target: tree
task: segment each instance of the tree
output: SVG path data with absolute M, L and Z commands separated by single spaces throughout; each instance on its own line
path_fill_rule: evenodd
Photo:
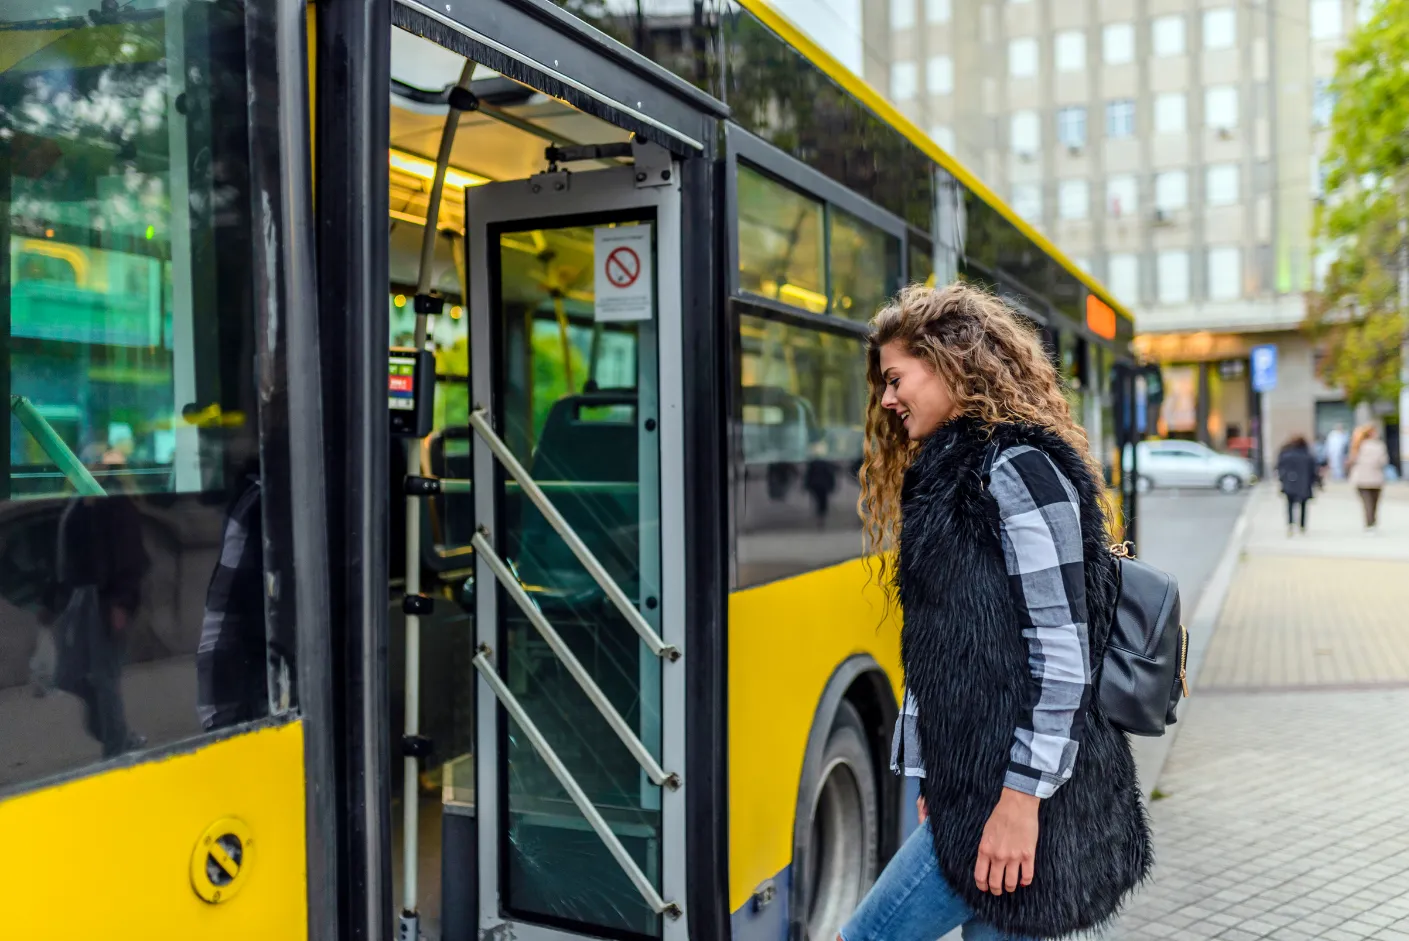
M 1323 162 L 1326 197 L 1316 214 L 1316 234 L 1320 247 L 1333 257 L 1321 289 L 1309 298 L 1307 331 L 1327 345 L 1321 376 L 1329 384 L 1343 388 L 1352 403 L 1392 400 L 1398 395 L 1401 343 L 1406 326 L 1397 291 L 1401 244 L 1400 220 L 1409 214 L 1409 56 L 1409 0 L 1382 0 L 1371 20 L 1355 32 L 1338 57 L 1337 71 L 1330 87 L 1335 103 L 1330 120 L 1330 140 Z

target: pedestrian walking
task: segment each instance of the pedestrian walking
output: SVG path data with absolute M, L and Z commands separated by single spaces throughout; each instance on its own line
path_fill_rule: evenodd
M 1306 533 L 1306 517 L 1307 505 L 1313 495 L 1318 472 L 1318 463 L 1304 436 L 1294 435 L 1284 446 L 1278 455 L 1277 472 L 1287 503 L 1287 529 L 1289 537 L 1293 535 L 1298 524 L 1302 533 Z M 1299 524 L 1295 518 L 1299 514 Z
M 1091 662 L 1104 651 L 1115 597 L 1115 564 L 1107 547 L 1100 472 L 1039 338 L 999 298 L 960 283 L 939 290 L 910 286 L 874 318 L 868 352 L 867 444 L 860 503 L 878 577 L 894 591 L 904 613 L 901 651 L 907 687 L 892 749 L 892 770 L 921 780 L 920 825 L 893 858 L 840 934 L 841 941 L 931 941 L 962 924 L 966 941 L 1053 938 L 1105 925 L 1150 868 L 1150 837 L 1128 740 L 1093 703 Z
M 1366 532 L 1373 532 L 1377 526 L 1377 513 L 1381 492 L 1385 482 L 1389 456 L 1386 446 L 1378 437 L 1378 430 L 1373 423 L 1366 423 L 1357 428 L 1351 443 L 1349 457 L 1350 472 L 1349 481 L 1357 490 L 1362 502 Z
M 1349 441 L 1349 437 L 1343 424 L 1337 423 L 1326 437 L 1326 456 L 1334 479 L 1339 481 L 1345 479 L 1346 473 L 1346 464 Z

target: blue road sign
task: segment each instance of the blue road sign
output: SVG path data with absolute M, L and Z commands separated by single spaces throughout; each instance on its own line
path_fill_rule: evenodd
M 1250 354 L 1251 364 L 1251 383 L 1254 391 L 1260 393 L 1269 392 L 1276 388 L 1277 382 L 1277 349 L 1275 345 L 1267 344 L 1253 347 Z

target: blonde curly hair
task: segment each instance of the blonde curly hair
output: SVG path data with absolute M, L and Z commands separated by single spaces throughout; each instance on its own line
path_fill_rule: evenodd
M 1035 329 L 995 295 L 963 282 L 940 288 L 908 286 L 872 318 L 868 350 L 867 376 L 871 394 L 867 407 L 859 511 L 863 519 L 867 552 L 880 562 L 879 581 L 888 585 L 894 570 L 890 551 L 898 546 L 901 520 L 900 495 L 904 476 L 921 444 L 910 440 L 896 413 L 880 405 L 886 384 L 880 365 L 880 349 L 891 342 L 900 342 L 910 354 L 924 361 L 948 386 L 960 415 L 974 418 L 987 428 L 1005 423 L 1035 424 L 1056 433 L 1083 457 L 1098 488 L 1102 480 L 1102 468 L 1091 455 L 1086 434 L 1071 415 L 1060 378 Z

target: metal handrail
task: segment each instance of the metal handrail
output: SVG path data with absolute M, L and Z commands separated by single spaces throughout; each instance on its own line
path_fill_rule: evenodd
M 676 790 L 682 783 L 678 774 L 663 769 L 615 708 L 528 594 L 486 537 L 486 531 L 482 529 L 472 538 L 472 544 L 491 569 L 502 586 L 542 636 L 549 646 L 653 783 Z
M 596 557 L 562 516 L 491 426 L 484 408 L 474 408 L 469 417 L 470 425 L 489 446 L 501 463 L 532 501 L 617 609 L 655 655 L 671 662 L 679 661 L 681 654 L 678 648 L 665 642 L 634 605 Z
M 679 903 L 664 900 L 623 846 L 576 780 L 529 717 L 521 704 L 502 680 L 489 660 L 493 650 L 487 645 L 481 645 L 472 663 L 503 706 L 515 720 L 527 739 L 577 807 L 590 827 L 595 831 L 647 904 L 655 912 L 677 920 L 684 913 Z
M 11 411 L 68 481 L 84 496 L 106 496 L 107 492 L 88 469 L 61 438 L 44 417 L 25 396 L 12 394 L 10 398 Z

